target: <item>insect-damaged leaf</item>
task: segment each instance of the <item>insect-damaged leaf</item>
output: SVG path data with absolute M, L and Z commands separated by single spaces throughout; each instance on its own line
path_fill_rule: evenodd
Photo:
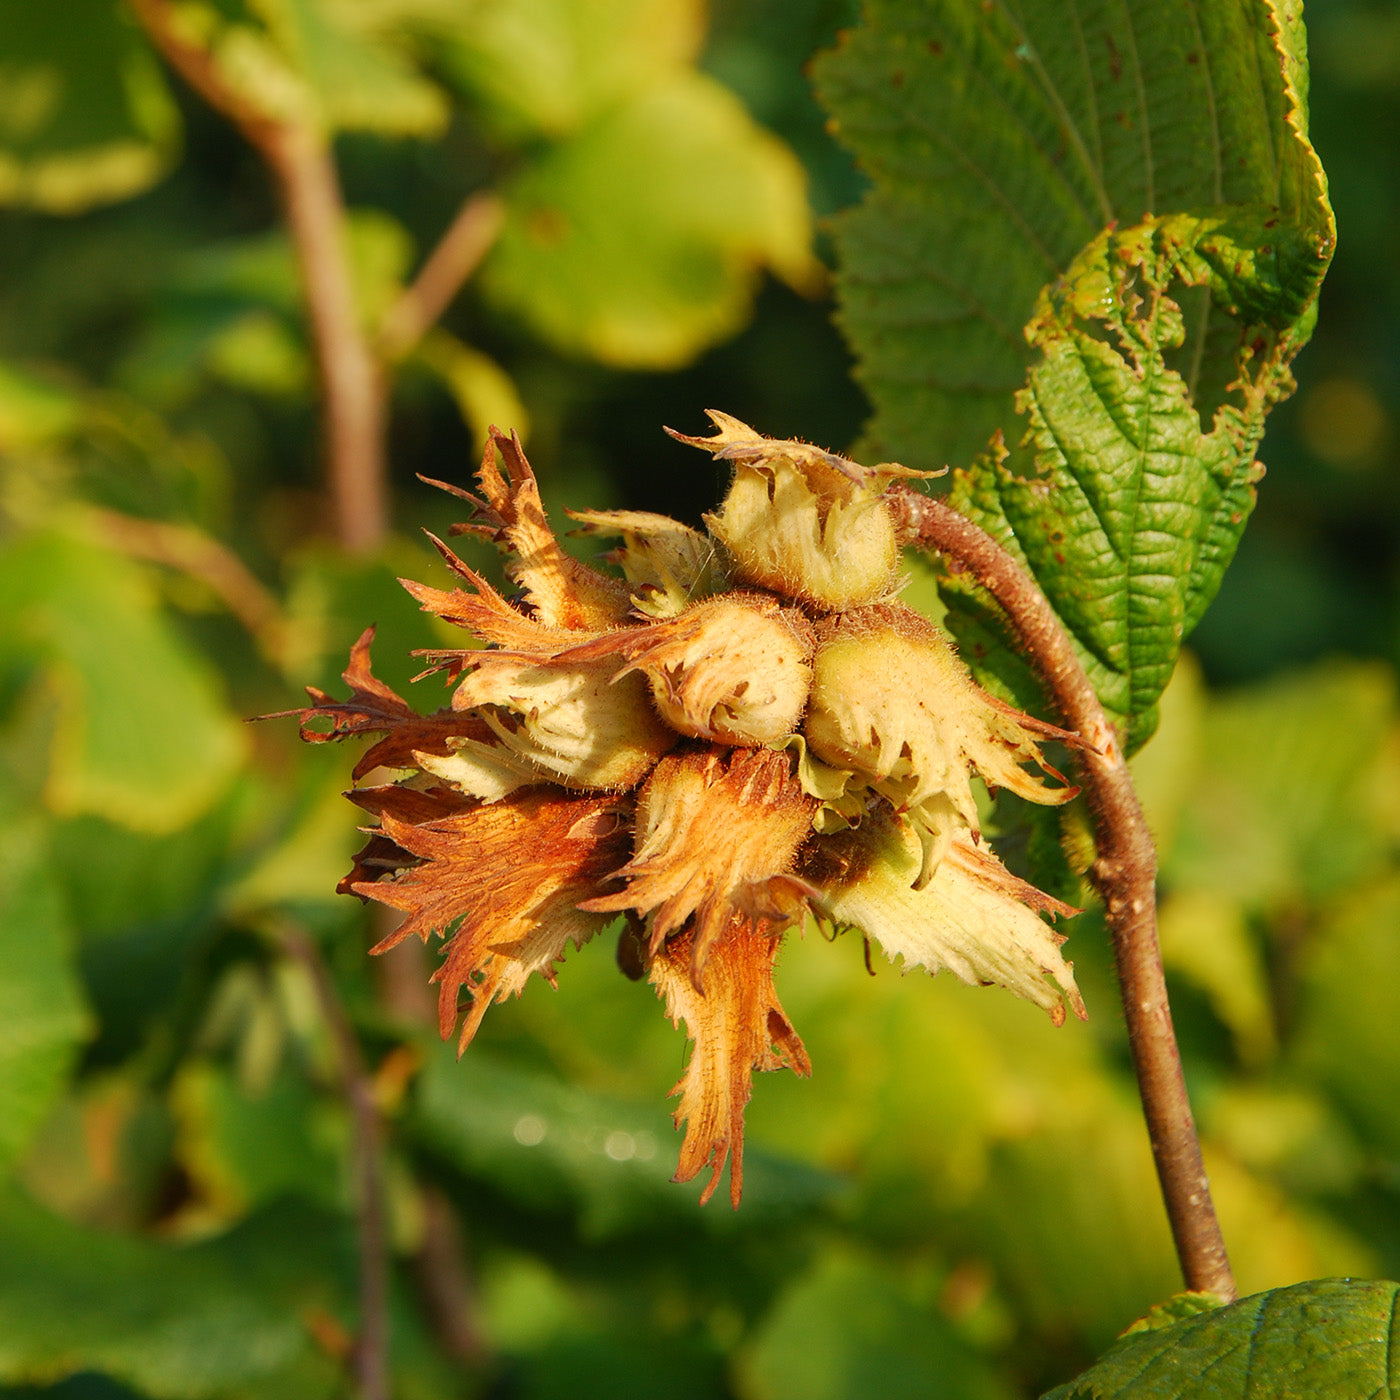
M 1292 388 L 1287 366 L 1307 337 L 1335 236 L 1321 169 L 1306 136 L 1306 64 L 1300 23 L 1279 7 L 1241 3 L 1195 8 L 1130 3 L 1090 24 L 1056 6 L 897 1 L 871 5 L 867 24 L 819 66 L 822 95 L 874 182 L 869 195 L 841 222 L 843 319 L 875 408 L 867 451 L 925 468 L 966 459 L 1002 435 L 953 485 L 953 501 L 1019 555 L 1067 623 L 1106 706 L 1137 745 L 1153 731 L 1155 704 L 1184 638 L 1215 594 L 1253 503 L 1257 447 L 1268 407 Z M 954 581 L 951 619 L 973 662 L 1015 683 L 994 618 Z

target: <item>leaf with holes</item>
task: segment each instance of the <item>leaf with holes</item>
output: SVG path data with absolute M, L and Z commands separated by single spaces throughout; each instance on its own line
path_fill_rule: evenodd
M 864 202 L 841 220 L 843 319 L 875 408 L 867 451 L 929 468 L 988 449 L 955 481 L 952 500 L 1022 559 L 1066 622 L 1105 705 L 1139 745 L 1155 727 L 1155 704 L 1185 637 L 1215 594 L 1252 506 L 1265 413 L 1293 387 L 1287 366 L 1308 336 L 1335 235 L 1322 172 L 1306 134 L 1306 64 L 1301 26 L 1293 12 L 1244 4 L 1160 7 L 1134 0 L 1101 17 L 1047 3 L 982 5 L 971 0 L 876 0 L 863 27 L 818 66 L 822 96 L 874 183 Z M 996 615 L 953 579 L 951 620 L 974 664 L 1016 686 Z

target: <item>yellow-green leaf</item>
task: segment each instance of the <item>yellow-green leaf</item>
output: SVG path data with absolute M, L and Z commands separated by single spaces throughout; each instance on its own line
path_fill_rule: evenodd
M 621 367 L 677 368 L 739 328 L 748 315 L 760 271 L 766 266 L 791 283 L 808 287 L 820 273 L 810 250 L 811 225 L 802 170 L 789 149 L 754 124 L 736 97 L 702 74 L 684 73 L 612 110 L 526 168 L 505 192 L 508 209 L 505 227 L 481 274 L 484 294 L 499 308 L 518 316 L 559 348 Z
M 178 830 L 209 807 L 241 765 L 247 748 L 246 730 L 223 702 L 218 678 L 209 663 L 180 638 L 162 613 L 147 573 L 124 557 L 56 532 L 31 536 L 0 555 L 0 593 L 9 600 L 8 645 L 40 658 L 43 681 L 57 703 L 46 790 L 48 806 L 60 814 L 94 813 L 124 826 L 154 832 Z

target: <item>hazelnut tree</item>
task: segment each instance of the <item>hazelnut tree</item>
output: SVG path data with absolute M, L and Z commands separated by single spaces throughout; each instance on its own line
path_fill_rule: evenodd
M 0 650 L 0 816 L 12 868 L 0 905 L 0 1388 L 201 1397 L 587 1393 L 860 1400 L 893 1393 L 1129 1397 L 1400 1394 L 1393 1324 L 1400 1284 L 1359 1279 L 1395 1258 L 1393 1056 L 1353 1052 L 1351 998 L 1392 987 L 1398 715 L 1392 686 L 1360 670 L 1241 703 L 1205 698 L 1181 647 L 1217 595 L 1258 498 L 1262 431 L 1314 329 L 1336 230 L 1308 119 L 1309 71 L 1300 9 L 1277 0 L 1107 6 L 871 0 L 842 32 L 718 13 L 714 44 L 694 0 L 75 0 L 63 26 L 23 0 L 0 0 L 0 202 L 97 232 L 31 264 L 53 305 L 86 304 L 101 267 L 125 289 L 21 353 L 0 335 L 0 573 L 14 626 Z M 777 436 L 696 400 L 669 434 L 719 487 L 694 525 L 617 498 L 570 414 L 609 373 L 665 375 L 743 327 L 765 272 L 808 299 L 827 288 L 804 184 L 841 157 L 855 161 L 829 233 L 835 312 L 871 412 L 854 445 Z M 787 121 L 795 149 L 759 125 L 722 76 L 783 125 L 773 55 L 801 45 L 827 125 Z M 1232 1050 L 1182 1071 L 1162 952 Z M 112 215 L 177 163 L 182 133 L 214 150 L 215 185 Z M 412 426 L 449 402 L 476 475 L 414 444 Z M 1311 764 L 1248 763 L 1260 736 L 1329 730 Z M 240 723 L 310 679 L 296 746 L 286 725 Z M 436 526 L 427 556 L 394 534 L 394 504 Z M 319 479 L 276 462 L 285 441 L 317 443 Z M 1150 1185 L 1146 1137 L 1184 1290 L 1177 1292 Z M 807 374 L 800 335 L 764 376 Z

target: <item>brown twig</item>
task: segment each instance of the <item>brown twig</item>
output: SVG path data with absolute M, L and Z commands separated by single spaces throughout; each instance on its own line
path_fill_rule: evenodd
M 362 1400 L 388 1400 L 388 1279 L 389 1263 L 381 1161 L 383 1129 L 371 1082 L 355 1033 L 318 946 L 300 928 L 284 923 L 278 930 L 279 944 L 306 971 L 332 1038 L 350 1111 L 354 1177 L 356 1185 L 360 1296 L 360 1330 L 356 1348 L 356 1363 Z
M 984 531 L 942 502 L 898 486 L 895 497 L 909 541 L 944 555 L 954 566 L 970 572 L 1003 609 L 1017 638 L 1040 672 L 1067 727 L 1077 731 L 1093 748 L 1079 756 L 1085 792 L 1094 818 L 1097 856 L 1090 874 L 1104 902 L 1113 942 L 1135 1072 L 1167 1213 L 1187 1288 L 1235 1298 L 1236 1287 L 1211 1197 L 1173 1029 L 1156 926 L 1156 852 L 1118 739 L 1059 619 L 1045 597 L 1019 564 Z
M 357 313 L 350 263 L 344 237 L 345 212 L 330 148 L 323 137 L 303 128 L 286 128 L 266 154 L 279 181 L 300 268 L 320 378 L 327 465 L 338 540 L 350 552 L 368 552 L 383 540 L 388 524 L 385 448 L 385 387 Z
M 280 667 L 284 656 L 286 624 L 278 601 L 233 552 L 216 539 L 187 524 L 138 518 L 108 509 L 95 508 L 91 515 L 104 542 L 128 555 L 178 571 L 202 582 L 244 627 L 267 660 Z
M 346 549 L 365 552 L 378 544 L 388 528 L 384 450 L 385 392 L 379 369 L 357 316 L 352 276 L 344 236 L 345 212 L 328 136 L 311 115 L 274 116 L 259 108 L 227 80 L 211 52 L 184 33 L 168 0 L 130 0 L 134 11 L 155 46 L 205 102 L 228 118 L 262 157 L 277 180 L 297 257 L 320 382 L 326 466 L 337 536 Z
M 476 1292 L 471 1278 L 464 1266 L 460 1222 L 450 1202 L 441 1191 L 430 1187 L 423 1191 L 424 1235 L 414 1261 L 415 1275 L 435 1332 L 449 1356 L 462 1363 L 478 1367 L 488 1356 L 488 1347 L 476 1323 L 478 1311 Z
M 497 237 L 504 221 L 504 205 L 498 196 L 488 190 L 469 196 L 418 272 L 412 283 L 402 292 L 385 316 L 379 331 L 379 352 L 391 362 L 406 354 L 440 318 L 465 282 L 469 279 Z

